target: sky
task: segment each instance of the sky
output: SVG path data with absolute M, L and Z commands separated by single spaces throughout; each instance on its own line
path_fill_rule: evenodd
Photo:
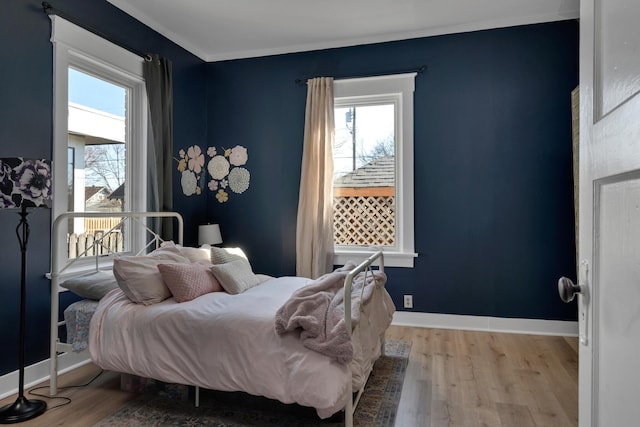
M 70 68 L 69 71 L 69 98 L 69 102 L 80 104 L 92 108 L 120 116 L 125 116 L 126 96 L 126 90 L 122 87 L 117 86 L 84 73 Z
M 363 153 L 370 154 L 372 149 L 382 141 L 393 138 L 395 117 L 393 104 L 358 106 L 356 117 L 356 168 L 360 167 L 366 162 L 358 156 Z M 352 121 L 347 121 L 349 107 L 335 108 L 334 120 L 335 124 L 334 163 L 334 178 L 353 171 L 353 150 Z

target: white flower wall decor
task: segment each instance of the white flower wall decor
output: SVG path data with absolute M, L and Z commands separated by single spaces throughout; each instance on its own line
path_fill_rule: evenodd
M 250 180 L 250 173 L 245 166 L 248 160 L 247 148 L 239 145 L 229 149 L 222 149 L 222 153 L 218 154 L 216 147 L 209 147 L 206 152 L 209 161 L 205 161 L 205 156 L 198 145 L 189 146 L 187 151 L 180 149 L 177 169 L 182 173 L 181 182 L 183 193 L 188 196 L 202 194 L 204 183 L 208 178 L 207 186 L 210 191 L 215 192 L 215 197 L 220 204 L 229 201 L 227 189 L 236 194 L 241 194 L 249 188 Z

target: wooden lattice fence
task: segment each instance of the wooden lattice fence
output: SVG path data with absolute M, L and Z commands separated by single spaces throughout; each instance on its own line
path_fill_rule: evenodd
M 342 196 L 334 198 L 334 243 L 338 245 L 361 245 L 392 246 L 395 242 L 395 201 L 393 196 Z
M 98 217 L 96 218 L 84 218 L 84 227 L 85 233 L 90 234 L 95 233 L 99 231 L 105 232 L 119 226 L 122 221 L 122 217 Z
M 107 234 L 103 231 L 99 230 L 91 233 L 72 234 L 68 235 L 68 258 L 76 258 L 80 256 L 85 256 L 104 255 L 117 252 L 122 252 L 124 248 L 124 244 L 123 233 L 119 230 L 114 230 Z

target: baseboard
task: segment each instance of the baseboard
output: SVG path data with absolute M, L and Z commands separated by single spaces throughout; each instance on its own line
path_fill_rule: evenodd
M 392 325 L 404 326 L 482 331 L 541 335 L 572 336 L 578 336 L 578 321 L 564 321 L 514 318 L 505 318 L 482 316 L 456 315 L 448 314 L 424 313 L 401 311 L 396 311 L 393 318 Z
M 26 397 L 29 398 L 27 393 L 28 389 L 49 379 L 50 375 L 50 358 L 26 367 L 24 373 L 24 389 Z M 79 353 L 67 353 L 63 354 L 58 357 L 58 372 L 61 374 L 91 362 L 87 351 Z M 18 392 L 19 374 L 17 370 L 0 377 L 0 399 L 10 396 Z M 48 394 L 48 389 L 43 391 L 44 394 Z

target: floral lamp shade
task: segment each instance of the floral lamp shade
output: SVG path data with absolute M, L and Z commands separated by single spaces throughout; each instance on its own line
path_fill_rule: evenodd
M 31 159 L 19 157 L 12 158 L 0 158 L 0 209 L 13 208 L 36 207 L 50 207 L 52 187 L 51 182 L 51 166 L 49 160 L 39 159 Z

